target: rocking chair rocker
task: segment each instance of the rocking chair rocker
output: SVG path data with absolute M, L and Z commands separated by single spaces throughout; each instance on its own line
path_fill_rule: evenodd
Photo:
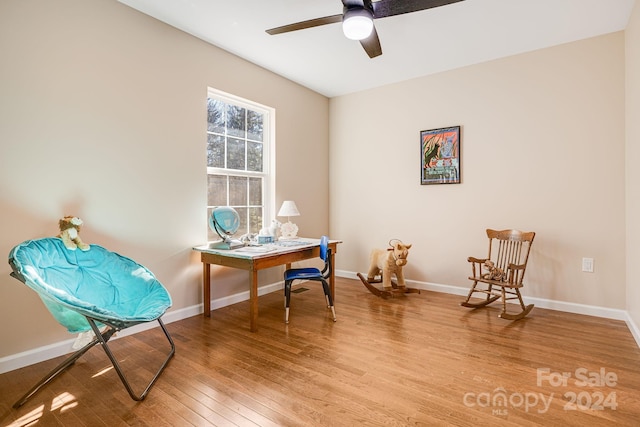
M 372 280 L 370 280 L 360 273 L 357 273 L 357 275 L 366 288 L 373 294 L 384 299 L 410 293 L 416 293 L 421 294 L 420 289 L 407 287 L 399 287 L 395 280 L 392 279 L 391 281 L 392 289 L 381 289 L 373 285 L 375 284 L 383 282 L 382 276 L 377 277 Z
M 535 236 L 535 232 L 523 232 L 515 230 L 498 230 L 487 229 L 486 232 L 489 239 L 489 250 L 486 258 L 469 257 L 467 261 L 471 264 L 472 276 L 468 278 L 474 282 L 466 299 L 460 304 L 465 307 L 476 308 L 483 307 L 497 300 L 502 298 L 502 311 L 498 317 L 509 320 L 516 320 L 524 318 L 533 308 L 533 304 L 525 306 L 519 289 L 523 287 L 523 282 L 531 246 Z M 517 299 L 522 310 L 518 313 L 507 313 L 507 300 Z M 479 303 L 470 301 L 476 292 L 486 295 Z M 494 270 L 483 274 L 482 270 L 486 262 L 493 262 L 486 264 Z M 487 286 L 478 285 L 481 283 Z

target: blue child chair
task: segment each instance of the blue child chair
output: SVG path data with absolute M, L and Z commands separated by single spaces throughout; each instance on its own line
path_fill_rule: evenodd
M 44 386 L 64 371 L 92 347 L 100 343 L 132 399 L 139 401 L 144 399 L 175 353 L 175 344 L 160 318 L 172 305 L 170 294 L 148 269 L 132 260 L 92 243 L 87 251 L 67 249 L 60 238 L 43 238 L 25 241 L 13 248 L 9 255 L 9 263 L 14 271 L 10 274 L 34 290 L 57 321 L 71 333 L 93 331 L 95 338 L 73 354 L 54 369 L 19 400 L 14 404 L 14 408 L 21 406 Z M 107 343 L 116 332 L 142 323 L 157 321 L 170 345 L 167 357 L 141 394 L 134 392 Z
M 328 236 L 322 236 L 320 243 L 320 258 L 325 262 L 323 270 L 314 267 L 304 268 L 294 268 L 286 270 L 284 273 L 285 317 L 285 323 L 289 323 L 289 314 L 291 290 L 291 285 L 294 280 L 305 280 L 318 281 L 322 283 L 323 288 L 328 307 L 331 309 L 334 323 L 336 320 L 335 309 L 333 304 L 333 300 L 327 279 L 331 276 L 332 269 L 331 256 L 331 250 L 328 246 Z

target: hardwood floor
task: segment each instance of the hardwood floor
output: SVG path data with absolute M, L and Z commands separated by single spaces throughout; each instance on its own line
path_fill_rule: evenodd
M 176 355 L 143 403 L 132 401 L 100 348 L 93 349 L 17 411 L 10 406 L 63 358 L 52 360 L 0 375 L 0 425 L 5 426 L 48 425 L 99 426 L 394 426 L 471 425 L 580 426 L 637 426 L 640 419 L 640 351 L 624 322 L 535 308 L 527 318 L 513 322 L 497 318 L 499 306 L 475 310 L 460 307 L 461 296 L 426 292 L 385 300 L 370 294 L 358 280 L 337 279 L 336 324 L 331 319 L 318 283 L 298 285 L 309 290 L 292 294 L 290 325 L 284 325 L 283 296 L 278 292 L 260 297 L 259 332 L 249 333 L 249 301 L 213 311 L 211 319 L 197 316 L 167 325 L 177 346 Z M 112 347 L 135 386 L 149 378 L 167 346 L 158 328 L 112 341 Z

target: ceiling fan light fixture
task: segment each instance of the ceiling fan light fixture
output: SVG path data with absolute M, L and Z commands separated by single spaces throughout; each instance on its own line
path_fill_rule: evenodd
M 346 37 L 352 40 L 362 40 L 367 38 L 371 33 L 373 29 L 373 14 L 369 10 L 362 8 L 350 8 L 343 14 L 343 32 Z

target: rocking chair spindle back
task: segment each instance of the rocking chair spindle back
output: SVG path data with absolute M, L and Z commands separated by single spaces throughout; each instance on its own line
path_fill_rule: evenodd
M 488 254 L 486 258 L 468 257 L 472 270 L 472 276 L 468 278 L 474 282 L 465 301 L 460 304 L 466 307 L 476 308 L 483 307 L 501 298 L 504 308 L 498 317 L 514 320 L 525 317 L 532 310 L 533 304 L 525 306 L 519 289 L 523 286 L 523 281 L 535 232 L 523 232 L 516 230 L 497 230 L 487 229 L 486 231 L 489 242 Z M 483 274 L 483 267 L 487 261 L 493 262 L 493 267 L 503 272 L 500 279 L 494 279 L 492 275 Z M 507 313 L 507 300 L 517 299 L 521 307 L 522 311 L 516 314 Z M 476 292 L 486 295 L 479 303 L 470 301 Z

